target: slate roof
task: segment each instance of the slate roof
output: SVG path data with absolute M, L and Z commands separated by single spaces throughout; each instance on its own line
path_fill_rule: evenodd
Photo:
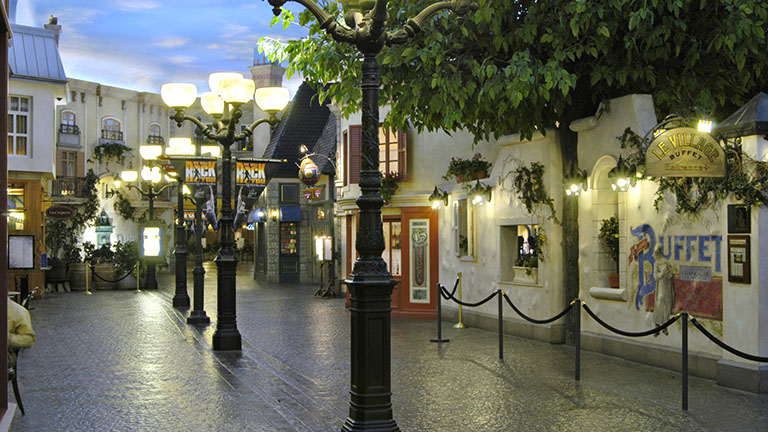
M 319 155 L 312 158 L 322 172 L 327 174 L 334 173 L 334 168 L 325 157 L 334 159 L 336 147 L 336 118 L 331 113 L 327 106 L 328 101 L 320 105 L 317 99 L 317 91 L 304 81 L 299 88 L 290 106 L 273 132 L 270 142 L 265 151 L 263 157 L 287 159 L 288 163 L 267 165 L 266 174 L 267 178 L 298 178 L 298 163 L 304 155 L 300 151 L 300 146 L 305 145 L 310 153 L 315 153 Z
M 768 94 L 761 92 L 719 124 L 716 126 L 716 131 L 728 138 L 734 138 L 739 136 L 760 135 L 768 134 Z
M 11 77 L 22 78 L 66 84 L 67 80 L 57 45 L 54 38 L 54 32 L 46 29 L 12 24 L 11 27 L 13 35 L 9 49 L 9 68 Z

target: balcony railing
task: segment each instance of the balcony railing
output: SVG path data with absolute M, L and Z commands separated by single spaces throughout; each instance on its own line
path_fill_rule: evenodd
M 122 141 L 123 139 L 123 134 L 121 131 L 107 130 L 102 129 L 101 134 L 101 138 L 107 140 L 111 140 Z
M 164 139 L 162 136 L 150 135 L 149 135 L 147 139 L 147 144 L 156 144 L 163 145 L 164 143 Z
M 79 127 L 76 125 L 61 124 L 59 130 L 60 133 L 73 134 L 79 135 L 80 133 Z
M 56 197 L 79 198 L 86 198 L 86 179 L 83 177 L 61 177 L 53 180 L 52 189 L 52 196 Z

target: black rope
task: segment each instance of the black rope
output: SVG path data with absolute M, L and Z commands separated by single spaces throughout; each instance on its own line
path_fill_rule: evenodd
M 115 280 L 108 280 L 99 275 L 95 270 L 94 265 L 90 264 L 92 274 L 96 277 L 102 281 L 109 283 L 117 283 L 125 279 L 129 276 L 133 274 L 133 272 L 136 268 L 135 264 L 130 271 L 120 278 Z
M 458 287 L 458 285 L 460 280 L 461 279 L 457 278 L 452 291 L 450 295 L 452 297 L 455 293 Z M 449 299 L 449 297 L 442 293 L 442 289 L 440 292 L 440 293 L 445 300 Z M 440 284 L 437 285 L 443 289 L 445 289 L 445 287 Z
M 492 299 L 493 297 L 497 295 L 499 291 L 495 291 L 487 297 L 479 302 L 473 303 L 467 303 L 459 300 L 455 298 L 452 294 L 448 294 L 446 289 L 440 285 L 441 292 L 442 291 L 448 295 L 444 298 L 452 300 L 456 303 L 465 306 L 472 307 L 476 307 L 486 303 Z
M 583 307 L 590 316 L 601 325 L 607 329 L 613 332 L 624 336 L 631 337 L 640 337 L 647 336 L 652 334 L 657 333 L 668 327 L 681 317 L 677 314 L 671 318 L 665 323 L 654 328 L 650 330 L 641 332 L 629 332 L 623 331 L 611 326 L 603 321 L 593 313 L 589 307 L 583 302 Z
M 541 320 L 534 319 L 529 317 L 519 310 L 512 302 L 509 298 L 506 293 L 503 293 L 503 296 L 512 309 L 519 315 L 524 319 L 530 322 L 538 324 L 544 324 L 552 322 L 560 318 L 570 311 L 573 306 L 573 302 L 567 306 L 564 310 L 552 318 Z
M 726 344 L 713 335 L 702 326 L 695 318 L 691 317 L 690 320 L 692 324 L 708 338 L 717 345 L 735 355 L 746 359 L 758 362 L 768 362 L 768 357 L 763 357 L 751 355 L 738 350 Z

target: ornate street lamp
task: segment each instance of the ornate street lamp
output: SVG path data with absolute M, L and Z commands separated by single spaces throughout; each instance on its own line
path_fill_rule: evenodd
M 126 170 L 121 172 L 121 179 L 127 187 L 137 190 L 141 196 L 149 200 L 149 219 L 151 222 L 154 218 L 154 199 L 160 195 L 169 187 L 175 186 L 175 182 L 167 184 L 159 189 L 155 189 L 155 185 L 164 179 L 159 166 L 150 166 L 144 165 L 140 173 L 134 170 Z M 142 145 L 139 150 L 142 158 L 149 161 L 156 160 L 162 153 L 162 147 L 157 145 Z M 157 282 L 155 264 L 150 258 L 146 263 L 147 267 L 147 277 L 145 285 L 146 289 L 158 289 Z M 150 185 L 147 193 L 139 186 L 131 184 L 140 178 Z M 151 256 L 159 256 L 159 254 L 152 253 Z M 166 177 L 169 182 L 173 180 Z
M 294 0 L 307 8 L 317 19 L 319 25 L 337 41 L 354 44 L 363 55 L 362 70 L 362 139 L 360 181 L 361 195 L 357 200 L 360 213 L 356 246 L 359 256 L 347 281 L 351 303 L 351 394 L 349 414 L 342 429 L 351 431 L 364 430 L 389 431 L 399 430 L 392 414 L 391 399 L 390 331 L 391 293 L 395 283 L 382 256 L 384 244 L 381 210 L 383 203 L 380 193 L 381 177 L 379 170 L 379 65 L 376 59 L 384 45 L 403 44 L 420 31 L 423 23 L 439 11 L 450 10 L 463 19 L 464 15 L 476 7 L 471 0 L 440 1 L 427 7 L 415 17 L 408 20 L 403 28 L 394 32 L 384 30 L 387 14 L 387 0 L 356 0 L 346 3 L 345 26 L 311 0 Z M 268 0 L 276 16 L 280 14 L 281 8 L 288 0 Z
M 213 336 L 213 350 L 241 350 L 241 336 L 237 328 L 235 305 L 236 269 L 238 259 L 235 250 L 232 204 L 232 164 L 231 145 L 240 140 L 250 137 L 257 126 L 264 123 L 274 126 L 278 121 L 276 114 L 287 105 L 289 94 L 286 88 L 263 88 L 256 90 L 256 102 L 262 110 L 268 113 L 269 117 L 257 120 L 240 133 L 236 133 L 239 121 L 242 116 L 241 106 L 249 101 L 254 95 L 255 82 L 235 73 L 214 73 L 209 76 L 209 84 L 211 91 L 200 95 L 202 108 L 214 118 L 213 124 L 206 125 L 196 118 L 184 114 L 184 110 L 193 104 L 197 96 L 196 85 L 178 83 L 164 84 L 161 88 L 161 95 L 165 103 L 176 111 L 171 117 L 180 128 L 185 120 L 191 122 L 200 129 L 205 137 L 220 144 L 223 150 L 222 165 L 222 204 L 220 224 L 220 248 L 215 259 L 217 267 L 217 309 L 218 315 L 217 326 Z

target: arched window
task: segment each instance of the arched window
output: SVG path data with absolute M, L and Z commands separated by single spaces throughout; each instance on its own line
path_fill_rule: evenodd
M 120 122 L 116 119 L 112 118 L 104 118 L 102 121 L 102 139 L 123 140 L 123 135 L 120 128 L 121 128 Z
M 68 111 L 64 111 L 62 112 L 61 113 L 61 124 L 63 125 L 72 126 L 76 125 L 76 117 L 74 112 Z
M 149 128 L 149 135 L 152 136 L 157 137 L 161 136 L 161 126 L 158 124 L 151 124 Z

